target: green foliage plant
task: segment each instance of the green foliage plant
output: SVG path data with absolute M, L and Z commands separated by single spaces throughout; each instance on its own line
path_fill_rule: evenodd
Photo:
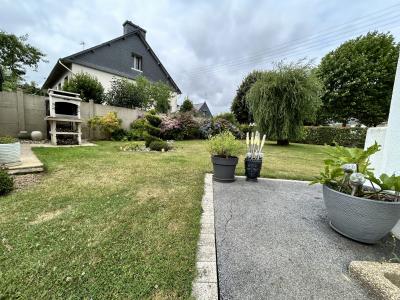
M 266 134 L 267 138 L 277 140 L 278 145 L 285 145 L 289 144 L 289 140 L 297 140 L 301 135 L 304 122 L 315 116 L 320 104 L 320 86 L 319 81 L 312 71 L 312 64 L 299 62 L 288 64 L 278 63 L 273 70 L 263 72 L 260 77 L 252 86 L 246 96 L 246 99 L 253 114 L 254 119 L 260 132 Z
M 150 150 L 157 151 L 167 151 L 171 149 L 169 144 L 165 141 L 159 140 L 154 140 L 150 142 L 149 146 Z
M 180 112 L 192 112 L 194 109 L 193 102 L 187 97 L 186 97 L 183 102 L 181 106 L 180 107 Z
M 1 169 L 0 170 L 0 196 L 6 195 L 12 191 L 13 189 L 13 179 L 5 170 Z
M 322 99 L 323 105 L 321 112 L 324 118 L 340 122 L 345 126 L 349 119 L 353 117 L 357 119 L 363 124 L 367 126 L 375 126 L 387 120 L 398 58 L 400 46 L 395 40 L 394 36 L 389 33 L 379 33 L 375 31 L 346 42 L 323 57 L 317 71 L 317 75 L 321 79 L 323 87 Z
M 170 100 L 172 92 L 170 86 L 161 81 L 159 81 L 150 85 L 150 95 L 151 99 L 154 103 L 155 110 L 160 113 L 167 113 L 171 108 L 170 104 Z
M 216 156 L 225 157 L 225 158 L 238 156 L 241 148 L 241 144 L 230 131 L 225 131 L 212 137 L 208 141 L 208 150 L 211 155 Z
M 103 86 L 97 78 L 87 73 L 82 72 L 73 75 L 69 80 L 69 81 L 64 84 L 63 89 L 65 91 L 72 92 L 80 94 L 83 101 L 87 101 L 92 100 L 98 104 L 103 102 L 104 90 Z
M 240 123 L 248 124 L 253 122 L 253 116 L 250 110 L 246 99 L 246 95 L 255 82 L 259 79 L 262 73 L 261 71 L 253 71 L 245 77 L 240 85 L 237 90 L 236 96 L 235 96 L 231 105 L 231 110 L 234 115 L 236 120 Z
M 18 142 L 18 139 L 15 138 L 10 136 L 0 136 L 0 144 L 9 144 Z
M 121 127 L 122 120 L 118 118 L 117 113 L 115 112 L 110 112 L 103 116 L 96 116 L 88 120 L 88 126 L 91 128 L 99 128 L 107 137 L 109 140 L 112 136 L 113 132 L 118 131 L 122 128 Z
M 375 177 L 373 170 L 370 166 L 370 156 L 379 151 L 381 147 L 376 143 L 365 150 L 358 148 L 347 148 L 342 146 L 328 147 L 325 153 L 330 157 L 324 161 L 325 166 L 324 171 L 310 184 L 320 183 L 342 192 L 355 196 L 388 201 L 400 201 L 400 176 L 393 174 L 390 176 L 386 174 L 382 174 L 379 178 Z M 362 186 L 367 179 L 371 183 L 372 189 L 366 189 Z M 396 194 L 393 197 L 388 196 L 387 191 L 392 191 Z

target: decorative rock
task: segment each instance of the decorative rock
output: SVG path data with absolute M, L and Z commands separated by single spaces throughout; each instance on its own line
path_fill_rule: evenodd
M 31 133 L 31 137 L 33 141 L 39 141 L 43 139 L 43 135 L 41 131 L 32 131 Z

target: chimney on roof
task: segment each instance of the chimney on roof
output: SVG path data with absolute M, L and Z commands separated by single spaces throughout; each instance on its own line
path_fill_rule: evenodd
M 137 31 L 145 38 L 146 36 L 146 30 L 128 20 L 123 23 L 123 33 L 124 35 L 132 32 Z

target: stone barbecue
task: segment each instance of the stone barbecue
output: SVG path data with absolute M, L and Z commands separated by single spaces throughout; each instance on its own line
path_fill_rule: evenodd
M 80 94 L 56 90 L 50 89 L 48 91 L 48 96 L 46 99 L 46 111 L 47 111 L 45 119 L 48 123 L 50 137 L 52 145 L 69 144 L 81 144 L 81 124 L 82 122 L 80 114 L 80 107 L 81 101 Z

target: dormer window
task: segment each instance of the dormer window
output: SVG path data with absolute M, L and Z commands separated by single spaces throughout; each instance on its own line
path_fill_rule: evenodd
M 142 71 L 142 56 L 136 54 L 132 54 L 133 60 L 133 69 L 140 71 Z

